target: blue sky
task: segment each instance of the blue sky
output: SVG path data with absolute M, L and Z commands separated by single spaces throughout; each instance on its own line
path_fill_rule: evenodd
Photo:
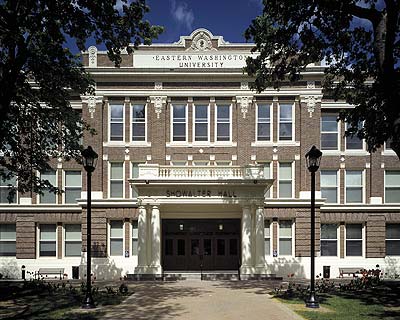
M 243 34 L 245 30 L 250 24 L 252 19 L 261 13 L 262 4 L 262 0 L 148 0 L 147 2 L 150 7 L 150 12 L 146 18 L 153 24 L 161 25 L 165 27 L 165 31 L 156 42 L 171 42 L 178 41 L 180 35 L 188 35 L 194 30 L 202 27 L 208 29 L 215 35 L 220 35 L 224 36 L 225 40 L 232 42 L 244 42 Z

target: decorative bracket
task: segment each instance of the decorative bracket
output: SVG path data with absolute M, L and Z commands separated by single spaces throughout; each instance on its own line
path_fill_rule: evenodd
M 167 96 L 150 96 L 150 102 L 154 104 L 154 109 L 157 116 L 157 119 L 159 119 L 162 112 L 162 107 L 167 101 Z
M 311 119 L 313 114 L 315 112 L 316 104 L 319 102 L 321 102 L 321 97 L 323 96 L 317 95 L 306 95 L 300 97 L 301 101 L 307 104 L 307 110 L 309 113 Z
M 81 98 L 83 103 L 87 103 L 88 107 L 88 110 L 90 114 L 90 118 L 93 118 L 96 110 L 96 107 L 97 103 L 101 103 L 103 99 L 103 97 L 101 96 L 95 96 L 92 95 L 88 96 L 82 96 Z
M 90 46 L 88 49 L 88 55 L 89 67 L 97 67 L 97 51 L 98 51 L 96 47 L 94 46 Z
M 244 120 L 245 119 L 250 105 L 252 104 L 253 98 L 252 96 L 237 96 L 236 99 L 239 104 L 240 102 L 240 109 L 243 115 Z

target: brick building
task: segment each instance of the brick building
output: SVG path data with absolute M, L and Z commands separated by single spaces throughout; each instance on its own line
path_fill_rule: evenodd
M 106 53 L 91 47 L 83 55 L 84 63 L 96 82 L 95 96 L 72 97 L 71 103 L 96 130 L 98 135 L 84 137 L 84 146 L 91 145 L 100 156 L 92 181 L 92 229 L 93 271 L 97 278 L 117 278 L 127 274 L 156 275 L 173 270 L 240 270 L 243 276 L 274 274 L 285 276 L 293 273 L 297 277 L 309 277 L 310 235 L 310 175 L 305 164 L 305 155 L 312 145 L 319 146 L 323 153 L 320 169 L 317 173 L 316 246 L 316 274 L 322 273 L 324 265 L 330 267 L 330 277 L 338 277 L 340 267 L 372 268 L 378 263 L 389 277 L 399 272 L 400 238 L 400 165 L 395 153 L 387 147 L 372 153 L 367 152 L 363 141 L 344 137 L 345 124 L 336 120 L 339 109 L 352 107 L 326 99 L 320 90 L 324 67 L 318 64 L 309 66 L 303 75 L 303 79 L 294 85 L 285 85 L 279 90 L 270 89 L 258 94 L 249 89 L 250 78 L 241 71 L 253 45 L 227 42 L 204 29 L 199 29 L 175 43 L 141 47 L 132 55 L 123 54 L 121 68 L 116 68 L 108 59 Z M 62 267 L 70 279 L 73 275 L 73 267 L 80 267 L 80 277 L 84 276 L 85 265 L 86 203 L 86 175 L 81 166 L 73 162 L 54 162 L 53 171 L 40 174 L 65 190 L 62 195 L 46 194 L 42 196 L 18 195 L 12 204 L 6 204 L 7 182 L 0 184 L 0 274 L 11 277 L 20 277 L 21 266 L 32 272 L 45 267 Z

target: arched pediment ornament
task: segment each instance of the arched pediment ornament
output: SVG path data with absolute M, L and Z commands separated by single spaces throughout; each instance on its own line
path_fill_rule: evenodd
M 192 44 L 190 48 L 191 49 L 195 51 L 206 51 L 213 50 L 212 43 L 210 36 L 206 33 L 202 31 L 197 34 L 197 35 L 193 37 Z
M 89 67 L 97 67 L 97 48 L 94 46 L 92 46 L 88 48 L 88 55 L 89 63 Z

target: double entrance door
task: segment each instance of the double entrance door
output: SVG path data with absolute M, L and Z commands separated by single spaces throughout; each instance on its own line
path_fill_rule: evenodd
M 183 220 L 171 219 L 164 219 L 162 225 L 162 250 L 163 266 L 164 270 L 235 270 L 239 267 L 240 227 L 240 219 L 187 219 Z

